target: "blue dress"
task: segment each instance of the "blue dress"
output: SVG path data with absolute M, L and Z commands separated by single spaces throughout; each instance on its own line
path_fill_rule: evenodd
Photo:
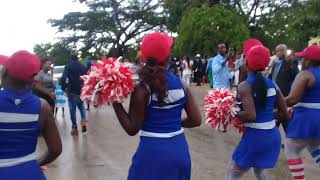
M 41 108 L 41 102 L 39 98 L 28 92 L 17 92 L 11 89 L 5 89 L 0 92 L 0 179 L 9 180 L 44 180 L 46 179 L 39 166 L 36 161 L 36 149 L 37 141 L 40 131 L 39 115 Z
M 281 138 L 279 130 L 276 126 L 273 110 L 276 100 L 276 87 L 270 79 L 265 78 L 268 88 L 267 100 L 266 107 L 262 107 L 255 103 L 256 111 L 256 121 L 253 123 L 245 123 L 245 130 L 241 140 L 234 152 L 232 158 L 239 167 L 244 168 L 256 168 L 265 169 L 274 167 L 278 159 L 281 147 Z M 251 85 L 254 83 L 255 77 L 252 73 L 247 79 L 246 82 Z
M 185 93 L 180 79 L 168 70 L 166 72 L 168 79 L 168 96 L 165 100 L 166 104 L 163 106 L 159 106 L 156 95 L 151 95 L 150 102 L 147 107 L 145 116 L 144 125 L 140 133 L 140 142 L 136 152 L 132 160 L 132 164 L 129 170 L 128 180 L 189 180 L 191 173 L 191 163 L 188 145 L 181 126 L 181 113 L 186 103 Z
M 64 108 L 66 104 L 66 99 L 67 99 L 60 85 L 56 85 L 55 94 L 56 94 L 55 107 L 57 108 L 61 107 Z
M 300 102 L 295 105 L 292 118 L 290 122 L 286 133 L 286 137 L 289 138 L 313 139 L 320 139 L 320 68 L 310 68 L 308 71 L 312 73 L 316 79 L 315 84 L 312 88 L 306 90 Z

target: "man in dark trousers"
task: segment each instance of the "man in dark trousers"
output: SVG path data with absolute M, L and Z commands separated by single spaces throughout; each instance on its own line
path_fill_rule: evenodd
M 81 116 L 81 120 L 82 132 L 86 132 L 86 123 L 87 123 L 85 111 L 84 104 L 80 97 L 81 88 L 83 84 L 81 80 L 80 81 L 80 76 L 85 75 L 87 71 L 85 67 L 79 61 L 79 60 L 76 54 L 70 56 L 70 63 L 66 65 L 61 79 L 61 85 L 63 90 L 67 93 L 70 112 L 70 116 L 72 123 L 72 128 L 71 135 L 73 136 L 77 136 L 78 134 L 77 124 L 76 111 L 77 106 L 78 108 Z
M 202 69 L 202 61 L 200 53 L 199 55 L 198 53 L 195 57 L 193 69 L 194 73 L 194 81 L 196 84 L 196 86 L 201 86 L 202 74 L 203 74 Z
M 290 58 L 287 58 L 287 47 L 285 44 L 281 44 L 276 47 L 276 53 L 277 59 L 276 59 L 274 64 L 273 64 L 271 73 L 269 76 L 270 80 L 271 79 L 277 84 L 285 98 L 290 93 L 291 87 L 291 86 L 295 78 L 299 71 L 299 70 L 296 64 L 291 61 Z M 286 131 L 289 121 L 290 120 L 281 119 L 277 119 L 278 125 L 282 124 L 284 130 Z

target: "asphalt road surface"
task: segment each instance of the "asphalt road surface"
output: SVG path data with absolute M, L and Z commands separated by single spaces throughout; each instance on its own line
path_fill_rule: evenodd
M 131 159 L 137 147 L 139 136 L 131 137 L 127 135 L 118 122 L 112 108 L 107 106 L 99 109 L 92 109 L 88 114 L 89 124 L 87 134 L 79 134 L 78 138 L 70 136 L 71 125 L 68 111 L 66 111 L 66 115 L 64 119 L 60 111 L 58 115 L 57 122 L 63 142 L 63 152 L 57 160 L 48 166 L 45 174 L 49 180 L 126 180 L 128 169 L 131 163 Z M 235 131 L 230 131 L 226 133 L 220 133 L 212 129 L 205 124 L 204 114 L 202 118 L 203 123 L 201 127 L 192 129 L 185 130 L 190 149 L 192 160 L 192 180 L 224 180 L 226 168 L 230 162 L 231 155 L 241 136 Z M 291 180 L 287 166 L 283 150 L 282 149 L 281 155 L 276 168 L 268 171 L 268 178 L 271 180 Z M 319 180 L 320 170 L 314 163 L 306 151 L 303 154 L 305 160 L 306 178 L 310 180 Z M 193 92 L 201 109 L 203 110 L 203 98 L 209 89 L 206 85 L 201 87 L 192 87 Z M 247 180 L 251 180 L 255 179 L 252 172 L 251 172 L 242 179 Z M 39 152 L 45 151 L 43 140 L 40 140 Z

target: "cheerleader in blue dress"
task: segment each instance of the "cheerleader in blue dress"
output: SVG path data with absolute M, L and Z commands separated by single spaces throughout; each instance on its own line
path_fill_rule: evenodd
M 316 163 L 320 168 L 320 46 L 312 45 L 302 52 L 294 54 L 303 58 L 302 64 L 303 70 L 299 73 L 294 81 L 290 94 L 286 98 L 286 102 L 291 108 L 293 105 L 293 115 L 286 133 L 286 154 L 290 171 L 294 179 L 304 180 L 305 179 L 303 162 L 300 156 L 301 151 L 307 148 Z
M 38 57 L 25 51 L 19 51 L 12 55 L 8 59 L 4 64 L 5 68 L 5 73 L 1 76 L 3 88 L 0 92 L 0 179 L 5 180 L 44 180 L 46 179 L 40 168 L 40 166 L 50 163 L 58 157 L 62 149 L 61 141 L 57 127 L 56 127 L 51 108 L 47 102 L 31 94 L 29 87 L 34 80 L 34 76 L 40 71 L 40 62 Z M 36 151 L 37 141 L 40 133 L 42 133 L 48 148 L 48 152 L 43 157 L 37 158 Z
M 275 105 L 279 111 L 286 115 L 286 107 L 284 99 L 280 91 L 271 80 L 262 76 L 261 72 L 268 66 L 270 58 L 270 53 L 268 49 L 262 45 L 258 45 L 250 48 L 246 55 L 246 63 L 249 71 L 247 79 L 238 86 L 238 94 L 241 101 L 243 110 L 236 115 L 245 123 L 245 129 L 241 140 L 234 152 L 232 158 L 233 162 L 228 170 L 226 180 L 239 180 L 249 169 L 253 168 L 255 176 L 259 180 L 265 180 L 267 179 L 264 173 L 264 169 L 269 169 L 274 167 L 278 159 L 281 147 L 281 138 L 280 133 L 275 121 L 273 110 Z
M 146 64 L 140 69 L 139 76 L 140 81 L 136 86 L 130 101 L 129 113 L 128 114 L 120 103 L 114 103 L 113 106 L 120 123 L 124 129 L 130 136 L 135 136 L 140 130 L 140 142 L 136 152 L 132 159 L 132 163 L 129 171 L 128 180 L 189 180 L 191 175 L 191 162 L 188 145 L 184 133 L 184 128 L 190 128 L 200 126 L 201 122 L 201 113 L 188 87 L 182 84 L 181 80 L 169 70 L 167 68 L 167 64 L 170 54 L 172 43 L 172 39 L 164 33 L 152 33 L 144 37 L 140 48 L 142 61 Z M 183 108 L 186 112 L 187 118 L 181 120 L 181 115 Z

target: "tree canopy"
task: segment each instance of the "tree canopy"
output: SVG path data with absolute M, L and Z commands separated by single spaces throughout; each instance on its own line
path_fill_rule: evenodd
M 187 0 L 183 1 L 177 0 L 165 0 L 165 9 L 168 15 L 167 18 L 167 24 L 169 29 L 180 34 L 178 27 L 182 21 L 183 17 L 196 8 L 200 8 L 204 4 L 211 7 L 218 5 L 222 5 L 237 12 L 237 14 L 243 17 L 243 21 L 250 30 L 250 37 L 254 37 L 259 39 L 270 48 L 274 48 L 277 44 L 282 43 L 288 44 L 290 48 L 297 50 L 303 48 L 311 37 L 315 37 L 319 34 L 320 28 L 319 24 L 320 20 L 319 11 L 318 12 L 320 1 L 318 0 L 238 0 Z M 202 41 L 198 41 L 198 43 L 202 43 Z M 206 26 L 204 23 L 202 26 Z
M 116 56 L 122 55 L 127 52 L 128 48 L 138 42 L 142 34 L 154 29 L 160 29 L 165 23 L 165 18 L 163 14 L 162 1 L 146 0 L 80 0 L 81 3 L 85 3 L 89 10 L 86 12 L 72 12 L 67 14 L 61 19 L 51 19 L 50 22 L 53 27 L 58 27 L 60 32 L 67 32 L 72 35 L 61 39 L 65 45 L 69 46 L 81 52 L 82 56 L 96 54 L 100 55 L 108 52 Z
M 182 54 L 192 55 L 197 53 L 206 54 L 211 54 L 215 53 L 217 49 L 216 45 L 220 43 L 226 43 L 230 47 L 241 48 L 243 41 L 249 37 L 249 30 L 245 22 L 241 16 L 237 12 L 233 10 L 220 5 L 209 7 L 208 5 L 204 5 L 200 8 L 191 9 L 188 13 L 184 15 L 182 20 L 177 29 L 179 33 L 175 43 L 175 49 L 178 55 L 184 55 Z
M 67 14 L 61 19 L 50 19 L 49 21 L 53 27 L 57 27 L 62 34 L 58 46 L 67 50 L 77 51 L 83 57 L 90 57 L 97 58 L 103 55 L 125 56 L 130 59 L 134 58 L 139 46 L 138 45 L 143 35 L 151 31 L 168 31 L 177 34 L 175 46 L 175 52 L 180 55 L 185 54 L 191 55 L 196 53 L 209 54 L 215 52 L 217 43 L 225 42 L 232 47 L 239 48 L 244 40 L 250 37 L 258 38 L 267 46 L 272 49 L 279 43 L 284 43 L 294 50 L 300 50 L 306 46 L 309 39 L 320 35 L 320 18 L 319 14 L 320 4 L 320 0 L 158 0 L 75 0 L 86 5 L 89 9 L 84 12 L 71 12 Z M 44 45 L 35 49 L 51 49 Z
M 49 57 L 52 58 L 54 64 L 57 65 L 65 65 L 68 61 L 72 52 L 71 49 L 69 49 L 63 46 L 62 44 L 58 43 L 53 44 L 49 43 L 45 43 L 47 44 L 36 44 L 34 47 L 34 53 L 40 57 L 41 58 L 45 57 Z

